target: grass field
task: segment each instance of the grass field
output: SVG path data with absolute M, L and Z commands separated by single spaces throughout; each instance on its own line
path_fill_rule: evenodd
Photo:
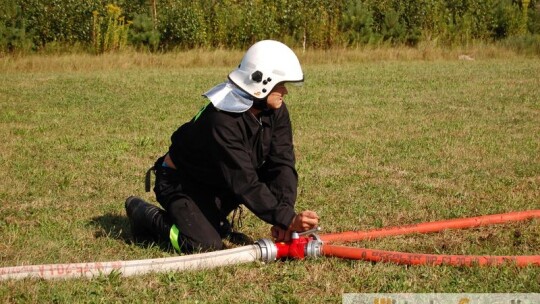
M 540 59 L 515 56 L 493 56 L 481 52 L 474 61 L 459 61 L 456 56 L 406 55 L 381 58 L 350 54 L 340 59 L 304 55 L 306 80 L 304 87 L 290 86 L 287 100 L 292 116 L 300 181 L 298 209 L 314 209 L 320 214 L 324 232 L 366 229 L 540 208 Z M 130 243 L 129 225 L 123 211 L 124 198 L 135 193 L 155 203 L 153 196 L 144 192 L 143 175 L 155 158 L 166 151 L 171 133 L 207 102 L 199 95 L 223 79 L 239 60 L 241 53 L 215 55 L 193 54 L 163 57 L 126 55 L 0 58 L 0 176 L 0 267 L 30 264 L 63 263 L 138 259 L 174 256 L 155 247 L 141 247 Z M 0 303 L 51 302 L 226 302 L 307 303 L 340 302 L 343 292 L 540 292 L 540 267 L 410 267 L 398 265 L 323 258 L 315 260 L 258 263 L 194 272 L 155 274 L 128 278 L 112 275 L 89 280 L 50 281 L 32 280 L 0 282 Z M 540 255 L 540 219 L 525 222 L 425 235 L 403 236 L 353 244 L 360 247 L 423 253 L 495 255 Z M 245 219 L 242 231 L 257 238 L 268 237 L 270 227 L 250 214 Z

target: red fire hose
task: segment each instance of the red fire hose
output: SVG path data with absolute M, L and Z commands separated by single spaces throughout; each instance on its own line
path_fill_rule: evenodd
M 483 256 L 461 255 L 442 255 L 422 254 L 388 251 L 330 245 L 326 243 L 339 241 L 348 242 L 381 238 L 390 236 L 417 233 L 428 233 L 441 231 L 447 229 L 457 229 L 470 228 L 514 221 L 521 221 L 540 217 L 540 210 L 528 210 L 530 211 L 514 212 L 510 213 L 441 221 L 398 227 L 394 227 L 365 231 L 356 232 L 352 231 L 340 233 L 323 235 L 319 237 L 323 243 L 320 247 L 320 255 L 376 262 L 393 262 L 398 264 L 417 265 L 441 265 L 464 266 L 481 265 L 479 266 L 501 265 L 507 263 L 513 263 L 518 266 L 522 267 L 530 265 L 540 266 L 540 256 Z
M 327 256 L 375 262 L 391 262 L 399 264 L 412 265 L 440 265 L 463 266 L 471 266 L 475 265 L 484 266 L 495 266 L 505 264 L 514 264 L 520 267 L 523 267 L 531 265 L 540 266 L 540 256 L 483 256 L 461 255 L 443 255 L 421 254 L 358 248 L 342 246 L 328 245 L 322 245 L 322 255 Z
M 339 233 L 320 235 L 321 240 L 326 243 L 331 242 L 348 242 L 381 238 L 391 236 L 418 233 L 427 233 L 438 232 L 447 229 L 458 229 L 471 228 L 514 221 L 521 221 L 536 218 L 540 218 L 540 210 L 528 210 L 530 211 L 513 212 L 509 213 L 483 216 L 467 218 L 447 220 L 417 224 L 406 226 L 385 228 L 366 231 L 352 231 Z

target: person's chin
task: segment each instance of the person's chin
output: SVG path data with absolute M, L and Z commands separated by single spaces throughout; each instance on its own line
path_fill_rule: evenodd
M 270 107 L 268 108 L 273 109 L 278 109 L 282 106 L 283 102 L 281 101 L 274 104 L 268 106 Z

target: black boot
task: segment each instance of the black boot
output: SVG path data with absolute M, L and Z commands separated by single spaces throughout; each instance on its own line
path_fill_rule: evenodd
M 233 230 L 230 223 L 227 219 L 223 219 L 221 223 L 220 232 L 221 237 L 227 240 L 233 244 L 236 245 L 247 245 L 254 244 L 254 240 L 246 234 L 236 231 Z
M 129 220 L 134 241 L 138 243 L 166 243 L 170 244 L 169 235 L 172 224 L 171 221 L 165 211 L 151 204 L 136 196 L 131 196 L 126 199 L 125 206 L 126 212 Z

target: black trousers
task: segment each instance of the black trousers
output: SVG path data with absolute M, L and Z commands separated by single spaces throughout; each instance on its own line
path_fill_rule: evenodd
M 227 219 L 227 215 L 239 205 L 230 200 L 220 197 L 211 189 L 206 186 L 194 183 L 188 180 L 180 174 L 177 170 L 162 166 L 163 158 L 159 158 L 155 165 L 156 180 L 154 190 L 157 200 L 166 211 L 172 223 L 178 228 L 179 232 L 178 243 L 182 252 L 191 252 L 219 250 L 223 248 L 222 238 L 226 237 L 230 230 L 230 224 Z

